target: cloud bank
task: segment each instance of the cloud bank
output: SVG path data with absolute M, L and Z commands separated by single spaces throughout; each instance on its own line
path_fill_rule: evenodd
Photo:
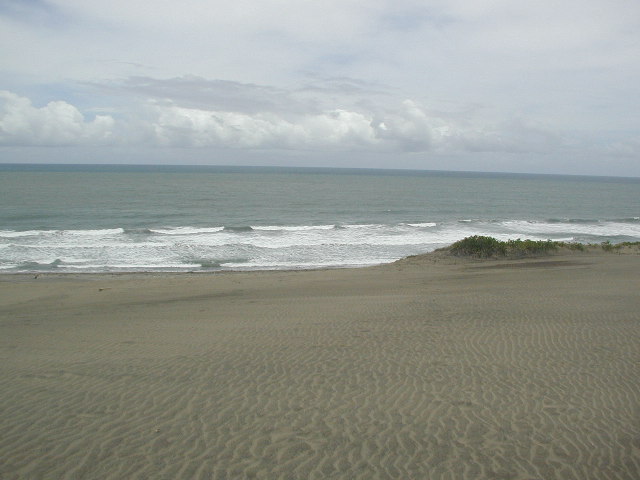
M 87 145 L 128 145 L 157 147 L 307 150 L 410 152 L 537 151 L 543 152 L 559 145 L 559 138 L 550 132 L 517 122 L 508 125 L 480 128 L 473 125 L 467 115 L 438 114 L 411 100 L 385 99 L 385 103 L 359 106 L 356 100 L 350 107 L 326 109 L 322 106 L 331 103 L 330 99 L 309 96 L 309 88 L 286 92 L 273 87 L 196 79 L 170 79 L 166 81 L 137 78 L 109 88 L 132 93 L 133 109 L 117 111 L 117 120 L 111 115 L 96 115 L 90 120 L 75 106 L 63 101 L 53 101 L 41 107 L 35 107 L 29 99 L 7 91 L 0 92 L 0 145 L 58 146 Z M 182 82 L 191 82 L 192 88 L 184 91 Z M 199 88 L 193 88 L 196 80 Z
M 44 146 L 97 145 L 108 143 L 111 139 L 115 123 L 112 117 L 104 115 L 98 115 L 91 121 L 86 121 L 82 113 L 74 106 L 64 101 L 59 100 L 50 102 L 45 106 L 38 108 L 34 107 L 28 98 L 21 97 L 11 92 L 0 91 L 0 145 Z
M 388 156 L 375 165 L 395 167 L 399 161 L 416 168 L 493 169 L 598 173 L 615 172 L 640 176 L 638 141 L 640 137 L 640 2 L 628 0 L 581 0 L 524 2 L 457 0 L 329 0 L 322 2 L 185 0 L 181 2 L 138 0 L 113 0 L 106 9 L 103 4 L 76 0 L 0 1 L 0 43 L 11 47 L 0 49 L 0 148 L 0 161 L 20 161 L 20 147 L 51 147 L 52 155 L 62 147 L 94 148 L 95 153 L 129 149 L 131 162 L 143 149 L 151 149 L 145 161 L 162 149 L 225 150 L 215 161 L 233 164 L 244 161 L 239 152 L 292 152 L 300 165 L 337 164 L 338 154 L 361 167 L 376 154 Z

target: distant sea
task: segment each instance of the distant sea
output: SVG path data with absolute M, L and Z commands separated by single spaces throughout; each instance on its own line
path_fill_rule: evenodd
M 605 242 L 640 241 L 640 178 L 628 178 L 390 170 L 192 166 L 40 165 L 0 164 L 0 272 L 98 272 L 254 270 L 365 266 L 386 263 L 410 255 L 429 252 L 471 235 L 489 235 L 503 240 L 516 238 L 584 242 Z

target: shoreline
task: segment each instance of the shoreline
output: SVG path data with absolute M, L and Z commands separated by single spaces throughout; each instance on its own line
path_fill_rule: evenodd
M 640 241 L 630 245 L 618 246 L 614 244 L 612 249 L 608 251 L 598 244 L 582 244 L 581 250 L 564 246 L 559 248 L 555 251 L 524 255 L 513 255 L 482 257 L 470 255 L 453 255 L 448 252 L 449 247 L 444 247 L 430 252 L 407 256 L 390 262 L 378 264 L 353 266 L 349 265 L 337 266 L 327 266 L 304 268 L 247 269 L 191 270 L 163 270 L 149 271 L 143 270 L 121 271 L 62 271 L 48 270 L 18 271 L 14 272 L 0 271 L 0 278 L 16 276 L 34 277 L 76 276 L 81 277 L 88 276 L 122 276 L 139 275 L 143 276 L 164 275 L 205 275 L 267 273 L 284 272 L 303 272 L 324 271 L 357 270 L 389 266 L 417 259 L 424 262 L 429 263 L 436 261 L 440 263 L 519 261 L 529 261 L 551 257 L 563 256 L 622 255 L 640 255 Z
M 0 274 L 0 430 L 0 477 L 9 479 L 82 478 L 255 478 L 264 479 L 351 478 L 570 479 L 632 479 L 640 469 L 640 295 L 640 255 L 603 252 L 563 252 L 529 258 L 489 260 L 445 256 L 436 252 L 365 268 L 231 272 L 74 273 Z

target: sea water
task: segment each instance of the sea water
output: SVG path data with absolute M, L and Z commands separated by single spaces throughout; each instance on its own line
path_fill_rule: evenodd
M 7 273 L 48 271 L 69 272 L 172 271 L 256 270 L 364 266 L 391 262 L 405 256 L 429 252 L 470 235 L 488 235 L 501 239 L 547 239 L 585 243 L 640 241 L 640 178 L 625 178 L 421 171 L 190 166 L 26 165 L 0 165 L 0 271 Z

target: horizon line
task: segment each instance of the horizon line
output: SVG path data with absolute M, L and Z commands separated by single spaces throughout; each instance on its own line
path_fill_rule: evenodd
M 411 173 L 462 174 L 477 174 L 507 176 L 568 177 L 625 179 L 640 180 L 640 176 L 603 175 L 567 173 L 546 173 L 476 170 L 451 170 L 407 168 L 369 167 L 350 167 L 316 166 L 280 165 L 243 165 L 221 164 L 207 164 L 151 163 L 108 163 L 104 162 L 90 163 L 73 163 L 21 162 L 0 162 L 0 170 L 3 166 L 20 167 L 106 167 L 163 168 L 173 168 L 177 167 L 194 168 L 249 169 L 284 170 L 335 171 L 366 172 Z

